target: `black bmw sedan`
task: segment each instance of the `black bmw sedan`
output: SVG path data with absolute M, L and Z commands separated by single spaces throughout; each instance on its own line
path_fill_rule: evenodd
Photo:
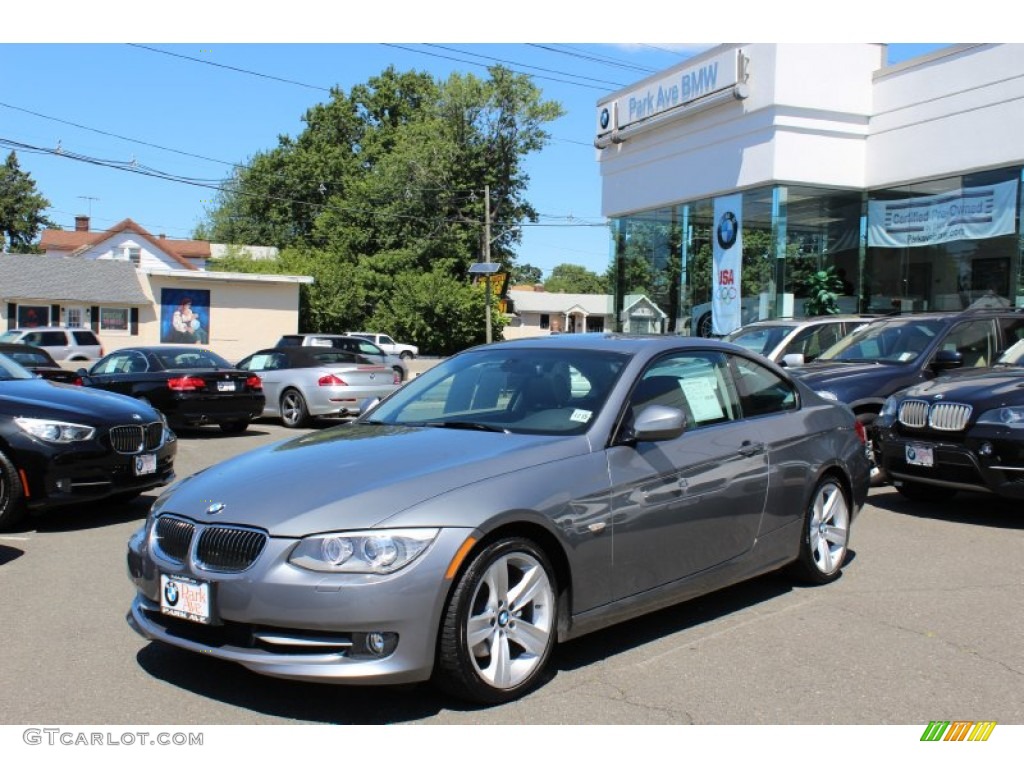
M 883 466 L 888 478 L 903 495 L 914 500 L 930 501 L 948 498 L 960 490 L 991 493 L 1010 499 L 1024 499 L 1024 339 L 1007 349 L 994 366 L 953 371 L 935 379 L 901 391 L 888 398 L 876 423 Z
M 159 413 L 146 404 L 121 396 L 41 379 L 9 358 L 0 354 L 0 531 L 16 525 L 29 510 L 40 510 L 65 505 L 102 500 L 125 501 L 174 479 L 173 462 L 177 447 L 175 436 Z
M 129 396 L 146 401 L 165 415 L 172 427 L 217 424 L 225 433 L 240 433 L 246 430 L 251 420 L 263 412 L 265 400 L 260 377 L 249 371 L 239 370 L 225 359 L 207 349 L 194 346 L 161 346 L 124 347 L 103 357 L 87 371 L 81 370 L 83 385 Z

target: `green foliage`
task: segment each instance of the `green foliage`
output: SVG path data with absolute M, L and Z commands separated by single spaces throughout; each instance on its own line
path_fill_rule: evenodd
M 472 294 L 454 290 L 455 283 L 468 288 L 468 267 L 482 257 L 484 241 L 485 187 L 490 193 L 491 259 L 514 270 L 514 249 L 520 239 L 518 224 L 538 217 L 524 197 L 529 179 L 522 167 L 525 156 L 542 149 L 550 138 L 543 126 L 563 114 L 559 104 L 545 100 L 529 78 L 494 66 L 486 79 L 457 73 L 441 83 L 424 73 L 400 73 L 391 68 L 347 93 L 334 89 L 328 102 L 311 107 L 303 117 L 306 127 L 298 137 L 280 136 L 277 147 L 258 154 L 234 175 L 198 230 L 217 242 L 278 246 L 282 251 L 280 262 L 305 266 L 297 273 L 314 275 L 318 283 L 303 289 L 302 330 L 321 331 L 358 327 L 384 330 L 414 341 L 427 354 L 451 348 L 454 339 L 484 339 L 484 312 L 464 316 L 477 330 L 460 329 L 465 309 L 473 309 Z M 448 302 L 464 302 L 462 309 L 447 305 L 453 330 L 437 333 L 396 305 L 396 295 L 415 298 L 424 307 L 421 288 L 433 285 Z M 262 265 L 222 260 L 219 269 L 267 269 Z
M 839 314 L 838 296 L 842 294 L 844 286 L 842 281 L 835 272 L 834 268 L 830 266 L 825 269 L 811 273 L 806 279 L 807 293 L 808 298 L 804 302 L 804 311 L 807 316 L 814 316 L 834 314 Z
M 579 265 L 564 263 L 554 267 L 550 276 L 544 283 L 545 291 L 552 293 L 603 294 L 608 293 L 608 286 L 605 278 Z
M 535 285 L 541 283 L 543 279 L 543 273 L 541 269 L 530 264 L 516 264 L 511 267 L 510 272 L 510 285 Z
M 15 153 L 12 151 L 8 156 L 5 163 L 0 169 L 0 236 L 2 240 L 0 249 L 18 253 L 34 253 L 39 251 L 32 243 L 43 229 L 57 226 L 41 213 L 50 206 L 49 201 L 37 192 L 35 183 L 30 174 L 21 170 Z

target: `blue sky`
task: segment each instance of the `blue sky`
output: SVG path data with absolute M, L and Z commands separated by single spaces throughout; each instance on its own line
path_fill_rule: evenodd
M 528 159 L 529 198 L 542 217 L 538 226 L 526 227 L 517 260 L 543 268 L 546 276 L 554 265 L 569 261 L 603 273 L 608 261 L 608 235 L 600 209 L 600 180 L 593 142 L 596 100 L 707 48 L 709 43 L 475 43 L 473 29 L 430 29 L 398 39 L 467 40 L 463 42 L 401 43 L 252 43 L 214 21 L 202 30 L 221 43 L 187 39 L 171 23 L 165 28 L 167 42 L 119 42 L 92 18 L 91 27 L 77 28 L 73 18 L 55 14 L 65 22 L 40 31 L 40 42 L 0 44 L 0 150 L 6 158 L 10 141 L 50 151 L 60 147 L 63 155 L 19 149 L 19 161 L 52 205 L 47 215 L 64 228 L 72 228 L 75 214 L 90 213 L 93 229 L 104 229 L 129 216 L 153 233 L 188 238 L 214 195 L 213 190 L 70 159 L 71 154 L 165 172 L 214 185 L 257 152 L 275 147 L 278 135 L 300 133 L 304 110 L 328 97 L 327 89 L 336 84 L 346 91 L 392 65 L 401 70 L 427 71 L 441 79 L 456 70 L 486 76 L 485 66 L 496 61 L 534 76 L 546 98 L 561 102 L 567 114 L 549 127 L 553 140 L 544 151 Z M 890 60 L 900 60 L 934 48 L 934 44 L 890 45 Z M 558 25 L 543 31 L 553 39 L 574 40 L 580 32 L 569 25 L 561 37 Z M 273 41 L 273 25 L 266 34 L 255 28 L 252 39 Z M 525 41 L 533 36 L 526 30 L 505 30 Z M 118 29 L 113 36 L 122 39 L 138 33 Z

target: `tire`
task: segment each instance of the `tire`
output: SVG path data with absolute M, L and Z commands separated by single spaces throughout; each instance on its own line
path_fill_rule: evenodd
M 480 704 L 497 704 L 513 700 L 532 688 L 541 677 L 555 644 L 557 623 L 557 587 L 553 570 L 544 552 L 530 540 L 522 538 L 506 538 L 489 545 L 478 554 L 460 576 L 447 605 L 441 626 L 434 680 L 438 687 L 455 696 Z M 521 596 L 526 598 L 526 603 L 516 603 Z
M 250 419 L 243 419 L 235 421 L 218 423 L 222 432 L 226 434 L 240 434 L 245 432 L 248 428 L 250 423 Z
M 400 382 L 405 382 L 405 370 L 399 366 L 393 366 L 393 370 L 398 376 Z
M 813 584 L 826 584 L 838 578 L 847 554 L 851 521 L 849 500 L 843 487 L 835 477 L 828 476 L 819 481 L 812 495 L 805 513 L 798 558 L 794 564 L 795 575 L 801 580 Z
M 404 351 L 400 353 L 400 358 L 407 361 L 412 359 L 413 358 L 413 354 L 412 353 L 407 351 Z
M 13 463 L 0 451 L 0 531 L 10 530 L 24 518 L 27 512 L 24 497 L 24 491 L 21 480 Z
M 712 338 L 713 324 L 712 314 L 709 312 L 700 317 L 695 327 L 695 336 L 703 338 Z
M 898 492 L 908 500 L 920 502 L 933 502 L 951 498 L 956 495 L 957 491 L 956 489 L 930 485 L 922 483 L 903 481 L 899 481 L 895 486 Z
M 281 418 L 285 427 L 292 428 L 300 428 L 306 426 L 309 421 L 308 407 L 301 393 L 297 390 L 289 388 L 281 395 L 280 406 Z

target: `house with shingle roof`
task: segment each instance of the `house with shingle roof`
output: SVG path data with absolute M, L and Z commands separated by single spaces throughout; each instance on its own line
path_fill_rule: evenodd
M 603 332 L 616 330 L 613 296 L 608 294 L 549 293 L 539 287 L 513 287 L 507 294 L 506 305 L 511 322 L 503 329 L 503 338 L 508 339 L 563 333 Z M 618 327 L 622 333 L 640 334 L 663 333 L 666 327 L 667 314 L 648 297 L 640 294 L 626 296 Z
M 0 328 L 52 325 L 92 328 L 108 352 L 128 346 L 173 341 L 168 331 L 175 308 L 186 299 L 203 315 L 209 347 L 233 362 L 258 348 L 274 344 L 283 335 L 298 331 L 299 286 L 312 283 L 313 277 L 205 271 L 206 264 L 232 247 L 191 240 L 175 240 L 153 235 L 129 218 L 102 232 L 89 231 L 87 217 L 79 216 L 74 231 L 45 230 L 39 243 L 44 255 L 0 254 Z M 274 257 L 277 249 L 242 247 L 256 258 Z

